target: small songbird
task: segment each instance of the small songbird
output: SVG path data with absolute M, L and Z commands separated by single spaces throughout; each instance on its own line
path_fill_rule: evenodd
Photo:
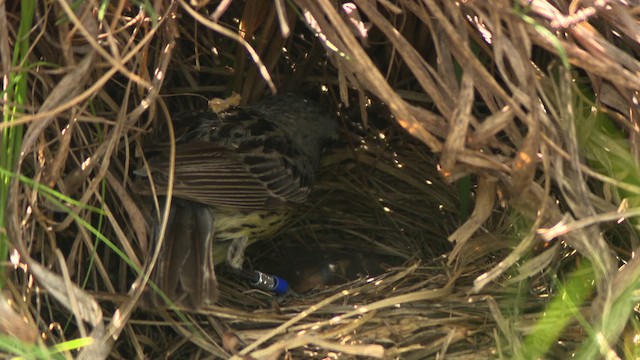
M 182 131 L 176 131 L 176 144 L 173 195 L 165 236 L 158 261 L 150 279 L 176 304 L 184 308 L 196 310 L 213 303 L 218 295 L 214 266 L 226 260 L 233 268 L 240 268 L 245 247 L 257 240 L 274 235 L 289 219 L 297 205 L 306 201 L 323 150 L 337 133 L 337 121 L 330 111 L 295 95 L 288 94 L 273 96 L 251 106 L 233 108 L 217 113 L 210 110 L 187 113 L 177 117 L 173 123 Z M 167 194 L 170 164 L 169 144 L 156 145 L 148 153 L 149 172 L 159 195 Z M 165 302 L 154 292 L 150 292 L 150 306 L 162 306 Z M 157 238 L 160 223 L 156 218 L 153 228 Z

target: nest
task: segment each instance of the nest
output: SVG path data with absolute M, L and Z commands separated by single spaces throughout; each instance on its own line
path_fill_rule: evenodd
M 636 357 L 637 322 L 632 297 L 640 270 L 636 256 L 640 181 L 636 92 L 640 89 L 638 9 L 622 2 L 505 2 L 393 1 L 338 3 L 326 1 L 180 1 L 160 2 L 13 2 L 0 5 L 0 44 L 4 81 L 0 199 L 3 205 L 0 254 L 5 261 L 0 307 L 0 352 L 28 357 L 135 358 L 428 358 L 553 358 Z M 239 94 L 240 103 L 252 103 L 277 90 L 312 94 L 342 121 L 344 138 L 323 161 L 312 195 L 294 221 L 276 237 L 251 246 L 247 254 L 249 267 L 291 273 L 299 295 L 280 298 L 251 288 L 221 269 L 219 304 L 200 313 L 138 309 L 140 295 L 149 275 L 149 228 L 140 206 L 140 197 L 132 191 L 132 171 L 138 167 L 144 138 L 181 110 L 207 107 L 209 100 Z M 309 281 L 327 266 L 334 274 Z

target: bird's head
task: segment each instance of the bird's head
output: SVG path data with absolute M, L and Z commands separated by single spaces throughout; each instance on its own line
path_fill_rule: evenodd
M 331 141 L 337 139 L 339 127 L 336 115 L 330 108 L 324 108 L 313 101 L 288 92 L 286 94 L 271 96 L 253 106 L 267 115 L 273 120 L 275 124 L 293 140 L 298 143 L 299 147 L 312 159 L 317 163 L 323 151 Z

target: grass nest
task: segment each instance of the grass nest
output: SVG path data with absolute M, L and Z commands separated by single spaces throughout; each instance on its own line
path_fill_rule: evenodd
M 636 256 L 640 190 L 637 92 L 640 88 L 638 8 L 624 2 L 516 1 L 303 1 L 42 1 L 0 3 L 0 56 L 3 68 L 3 113 L 0 166 L 0 256 L 4 264 L 0 296 L 0 352 L 32 358 L 410 358 L 630 358 L 638 356 L 636 299 L 640 266 Z M 182 110 L 207 107 L 210 100 L 238 93 L 241 104 L 252 103 L 275 91 L 294 91 L 317 97 L 342 123 L 342 139 L 324 159 L 312 195 L 293 222 L 276 237 L 253 245 L 246 254 L 249 267 L 287 274 L 300 294 L 280 298 L 251 288 L 219 269 L 221 299 L 202 313 L 141 309 L 139 298 L 149 275 L 150 229 L 132 184 L 145 139 Z

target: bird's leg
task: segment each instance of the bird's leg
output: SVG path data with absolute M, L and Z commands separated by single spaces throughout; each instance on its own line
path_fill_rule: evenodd
M 232 242 L 227 253 L 227 263 L 232 269 L 237 270 L 242 270 L 244 259 L 244 254 L 246 249 L 248 245 L 248 237 L 246 236 L 235 238 Z

